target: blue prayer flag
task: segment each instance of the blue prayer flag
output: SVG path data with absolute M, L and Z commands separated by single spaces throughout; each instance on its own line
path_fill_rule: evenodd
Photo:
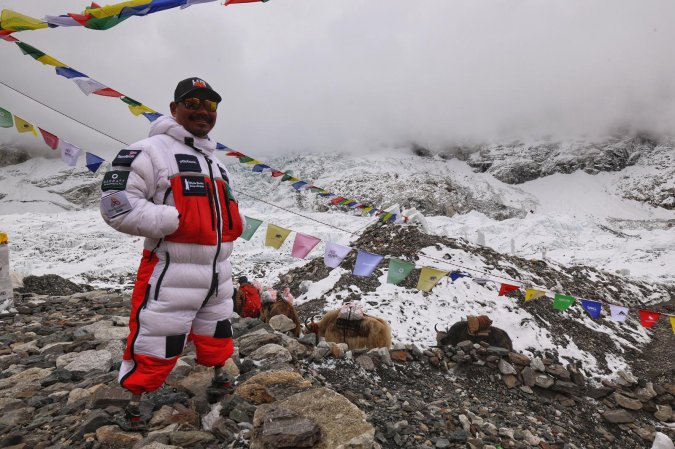
M 379 255 L 374 254 L 361 250 L 359 250 L 357 254 L 355 265 L 353 272 L 354 275 L 361 276 L 370 276 L 377 267 L 384 257 Z
M 582 306 L 586 311 L 593 319 L 597 319 L 600 315 L 602 307 L 600 302 L 585 299 L 581 299 Z
M 84 74 L 69 67 L 56 67 L 55 69 L 57 74 L 65 77 L 69 79 L 83 77 L 87 78 L 88 76 Z
M 105 160 L 102 158 L 89 152 L 86 152 L 86 165 L 89 170 L 94 173 L 97 171 L 100 166 Z

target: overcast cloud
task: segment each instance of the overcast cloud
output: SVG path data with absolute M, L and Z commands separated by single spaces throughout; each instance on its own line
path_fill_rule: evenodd
M 520 137 L 601 135 L 619 126 L 671 134 L 675 120 L 675 59 L 673 55 L 675 3 L 670 0 L 556 0 L 271 0 L 267 2 L 224 7 L 215 2 L 130 19 L 109 31 L 93 31 L 78 27 L 19 32 L 17 37 L 93 78 L 165 114 L 177 81 L 188 76 L 202 76 L 224 97 L 214 135 L 222 143 L 249 154 L 264 157 L 286 151 L 323 151 L 362 150 L 414 141 L 434 146 L 467 141 L 496 141 Z M 53 67 L 43 66 L 21 53 L 15 45 L 0 41 L 0 80 L 128 143 L 146 136 L 149 122 L 130 114 L 121 100 L 83 95 L 73 82 L 54 74 Z M 0 106 L 92 152 L 108 154 L 123 145 L 89 131 L 0 85 Z M 36 17 L 79 11 L 86 5 L 72 0 L 0 0 L 0 6 Z M 0 128 L 0 142 L 30 142 L 30 137 Z M 35 147 L 48 152 L 45 145 Z

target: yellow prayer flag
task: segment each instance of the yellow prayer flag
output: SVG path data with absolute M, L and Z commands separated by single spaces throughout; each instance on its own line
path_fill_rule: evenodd
M 23 119 L 16 115 L 14 115 L 14 117 L 15 125 L 19 133 L 32 132 L 35 137 L 37 138 L 38 137 L 37 132 L 32 124 Z
M 246 164 L 256 165 L 258 164 L 262 164 L 262 162 L 254 159 L 251 160 L 246 162 Z
M 37 19 L 7 9 L 3 9 L 0 15 L 0 26 L 3 30 L 14 31 L 32 30 L 49 27 L 47 23 Z
M 151 0 L 129 0 L 127 1 L 118 3 L 97 8 L 93 8 L 86 10 L 86 13 L 90 14 L 94 17 L 99 19 L 106 18 L 118 15 L 124 8 L 145 5 L 151 3 Z
M 674 316 L 670 316 L 669 318 L 671 326 L 673 330 L 673 333 L 675 333 L 675 318 Z
M 449 272 L 428 267 L 423 267 L 421 270 L 419 280 L 417 285 L 417 289 L 428 292 Z
M 374 209 L 374 207 L 370 206 L 368 207 L 366 207 L 362 209 L 362 213 L 365 215 L 366 214 L 370 211 Z
M 39 61 L 44 64 L 53 66 L 58 67 L 67 67 L 67 65 L 50 56 L 46 54 L 42 56 L 37 58 L 37 61 Z
M 276 248 L 274 249 L 279 249 L 286 239 L 291 231 L 272 224 L 268 224 L 267 228 L 265 244 L 266 246 L 270 246 Z
M 141 104 L 142 105 L 128 105 L 129 109 L 133 115 L 138 116 L 144 113 L 155 113 L 156 111 L 146 106 Z
M 532 300 L 545 296 L 545 292 L 541 290 L 527 288 L 525 292 L 525 300 L 526 302 Z

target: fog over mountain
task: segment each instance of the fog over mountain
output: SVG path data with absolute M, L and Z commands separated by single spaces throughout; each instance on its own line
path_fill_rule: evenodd
M 458 143 L 501 142 L 517 138 L 602 138 L 618 130 L 670 134 L 675 120 L 675 61 L 670 56 L 675 33 L 669 19 L 675 15 L 675 4 L 666 0 L 642 2 L 620 1 L 463 1 L 427 0 L 423 5 L 401 0 L 278 0 L 224 7 L 215 2 L 130 19 L 108 31 L 62 28 L 16 33 L 19 38 L 96 79 L 166 114 L 176 81 L 197 74 L 212 83 L 225 97 L 213 136 L 230 147 L 263 157 L 282 152 L 360 151 L 364 146 L 390 148 L 416 142 L 435 149 Z M 132 116 L 119 100 L 83 95 L 74 84 L 21 53 L 15 45 L 3 42 L 0 51 L 3 68 L 0 80 L 127 143 L 147 135 L 147 121 Z M 124 145 L 94 133 L 0 85 L 0 105 L 92 152 L 111 152 Z M 86 4 L 62 0 L 35 2 L 4 0 L 0 5 L 35 17 L 79 11 Z M 0 142 L 27 144 L 30 138 L 3 129 Z

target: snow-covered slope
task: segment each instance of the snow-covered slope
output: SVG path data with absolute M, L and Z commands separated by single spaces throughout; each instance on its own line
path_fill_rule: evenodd
M 512 270 L 487 263 L 476 242 L 514 259 L 544 265 L 553 274 L 539 275 L 521 267 L 519 273 L 539 282 L 537 286 L 572 294 L 573 283 L 564 280 L 569 266 L 583 266 L 574 273 L 584 273 L 594 282 L 604 276 L 626 283 L 626 292 L 635 289 L 635 304 L 650 304 L 670 299 L 659 283 L 675 285 L 675 211 L 627 198 L 620 186 L 662 174 L 663 165 L 630 166 L 619 171 L 559 173 L 514 185 L 499 181 L 489 170 L 478 174 L 465 161 L 430 155 L 422 157 L 392 148 L 363 155 L 295 155 L 265 161 L 276 169 L 291 170 L 297 177 L 349 198 L 383 207 L 396 203 L 426 211 L 431 240 L 462 239 L 467 248 L 460 251 L 439 243 L 420 247 L 417 264 L 446 269 L 462 266 L 496 276 L 514 277 Z M 23 275 L 57 274 L 78 282 L 86 282 L 99 287 L 131 289 L 142 246 L 140 238 L 120 234 L 105 225 L 94 205 L 101 174 L 91 174 L 83 167 L 71 169 L 54 159 L 33 158 L 0 169 L 0 230 L 10 234 L 11 269 Z M 609 336 L 608 359 L 598 361 L 598 355 L 578 341 L 560 339 L 542 313 L 525 309 L 496 296 L 494 286 L 481 286 L 463 278 L 453 283 L 443 282 L 428 296 L 414 289 L 386 284 L 386 270 L 370 281 L 378 285 L 365 291 L 357 285 L 343 285 L 352 267 L 347 261 L 340 269 L 320 271 L 309 290 L 298 298 L 298 305 L 319 299 L 332 307 L 350 295 L 358 295 L 393 324 L 395 341 L 433 344 L 435 322 L 452 323 L 469 313 L 490 313 L 498 326 L 510 329 L 517 349 L 528 351 L 555 349 L 562 356 L 584 361 L 598 371 L 626 366 L 621 353 L 637 350 L 649 341 L 649 333 L 634 322 L 625 327 L 595 322 L 582 315 L 559 314 L 555 319 L 580 321 L 583 327 Z M 327 207 L 328 201 L 306 191 L 299 192 L 266 173 L 254 173 L 233 158 L 220 156 L 230 166 L 244 214 L 323 240 L 305 261 L 290 256 L 293 234 L 279 251 L 264 246 L 264 224 L 250 241 L 237 240 L 232 260 L 235 275 L 244 274 L 271 284 L 289 283 L 289 270 L 320 266 L 326 240 L 351 245 L 375 219 L 350 211 Z M 599 290 L 596 299 L 607 302 L 614 300 Z M 637 285 L 655 284 L 652 294 Z M 595 270 L 606 270 L 616 277 L 594 274 Z M 394 241 L 394 245 L 406 248 L 407 241 Z M 583 290 L 585 295 L 592 299 L 592 290 Z M 301 279 L 292 279 L 295 287 Z

